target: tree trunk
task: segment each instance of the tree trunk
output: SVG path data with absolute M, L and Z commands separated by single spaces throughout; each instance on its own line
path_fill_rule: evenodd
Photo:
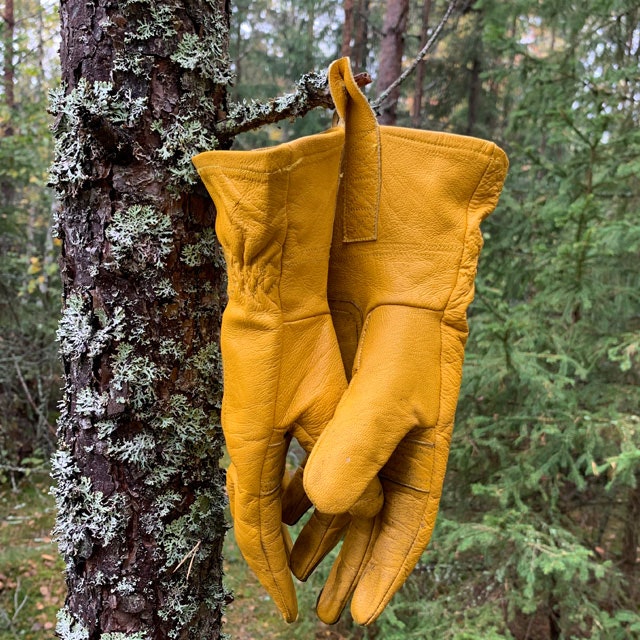
M 475 45 L 473 49 L 469 81 L 468 98 L 467 126 L 466 131 L 466 135 L 474 135 L 479 116 L 480 105 L 482 86 L 481 76 L 482 70 L 482 59 L 483 55 L 482 46 L 482 27 L 483 16 L 482 9 L 478 9 L 476 16 L 475 33 Z
M 380 54 L 380 62 L 377 88 L 378 96 L 398 78 L 402 70 L 402 60 L 404 45 L 404 35 L 406 27 L 409 5 L 409 0 L 388 0 L 385 14 Z M 400 93 L 398 88 L 392 92 L 382 106 L 379 120 L 381 124 L 392 125 L 396 124 L 396 116 L 397 104 Z
M 0 129 L 0 136 L 8 138 L 14 135 L 14 120 L 15 104 L 14 81 L 14 57 L 15 53 L 14 46 L 15 20 L 13 0 L 6 0 L 3 15 L 4 26 L 3 31 L 3 78 L 4 100 L 8 115 L 7 120 Z M 15 187 L 11 179 L 0 180 L 0 191 L 3 201 L 2 206 L 10 207 L 13 203 L 15 195 Z M 10 174 L 10 167 L 7 167 L 7 174 Z M 7 161 L 11 162 L 8 157 Z
M 226 0 L 176 0 L 166 3 L 101 0 L 61 0 L 63 87 L 51 100 L 55 118 L 56 154 L 51 179 L 61 200 L 56 230 L 63 241 L 61 263 L 64 292 L 64 309 L 58 333 L 65 374 L 65 395 L 58 427 L 59 449 L 52 464 L 58 505 L 57 538 L 66 562 L 67 599 L 56 630 L 63 640 L 125 637 L 132 639 L 219 639 L 221 614 L 226 595 L 222 585 L 221 549 L 225 530 L 223 476 L 218 464 L 223 442 L 217 419 L 221 395 L 218 331 L 224 297 L 222 262 L 213 232 L 214 210 L 190 163 L 190 155 L 216 144 L 211 125 L 225 105 L 225 87 L 229 80 L 228 41 L 229 16 Z
M 15 27 L 14 4 L 13 0 L 6 0 L 5 5 L 3 18 L 4 24 L 4 35 L 3 70 L 4 98 L 6 106 L 10 111 L 14 109 L 15 105 L 14 86 L 14 33 Z
M 474 135 L 476 123 L 477 123 L 480 97 L 481 83 L 480 77 L 481 69 L 481 62 L 478 56 L 474 54 L 470 75 L 468 102 L 467 127 L 466 132 L 467 135 Z
M 640 586 L 637 579 L 638 571 L 638 549 L 640 546 L 640 471 L 636 473 L 636 479 L 635 486 L 629 489 L 629 493 L 626 506 L 626 510 L 622 540 L 621 561 L 622 569 L 628 577 L 629 592 L 627 595 L 629 602 L 633 603 L 637 601 L 640 590 Z
M 341 56 L 351 56 L 352 52 L 352 41 L 354 30 L 354 0 L 344 0 L 343 6 L 344 8 L 344 21 L 342 35 Z
M 416 69 L 414 96 L 411 113 L 412 126 L 416 128 L 420 127 L 421 123 L 422 104 L 423 100 L 425 61 L 421 60 Z M 432 0 L 424 0 L 421 18 L 421 30 L 419 51 L 426 45 L 428 38 L 428 31 Z
M 355 11 L 354 20 L 354 42 L 351 51 L 351 58 L 353 68 L 359 71 L 366 71 L 368 52 L 368 44 L 369 24 L 368 20 L 369 0 L 357 0 L 354 10 Z

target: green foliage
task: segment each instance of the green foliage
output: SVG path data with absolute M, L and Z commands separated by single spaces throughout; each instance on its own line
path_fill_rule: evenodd
M 499 633 L 523 639 L 533 629 L 545 629 L 543 637 L 626 637 L 640 621 L 634 574 L 636 564 L 632 531 L 637 527 L 640 433 L 640 370 L 637 352 L 640 310 L 640 277 L 637 267 L 640 196 L 631 166 L 640 152 L 636 96 L 638 89 L 630 40 L 638 37 L 631 7 L 593 1 L 576 10 L 545 1 L 539 5 L 483 2 L 459 31 L 466 45 L 456 50 L 471 59 L 482 50 L 482 89 L 475 131 L 506 145 L 512 166 L 499 207 L 483 226 L 486 245 L 480 263 L 464 376 L 440 521 L 424 566 L 453 566 L 455 578 L 428 608 L 432 610 L 445 597 L 453 611 L 466 611 L 462 632 L 486 637 L 474 615 L 492 609 Z M 457 91 L 449 94 L 450 125 L 465 130 L 469 123 L 464 105 L 469 96 Z
M 13 640 L 20 638 L 27 640 L 40 640 L 51 635 L 54 625 L 56 611 L 64 599 L 64 583 L 62 577 L 62 561 L 58 556 L 49 535 L 54 519 L 54 508 L 48 492 L 49 477 L 45 474 L 35 474 L 18 482 L 15 487 L 5 484 L 0 487 L 0 640 Z
M 8 46 L 14 51 L 13 102 L 2 87 L 0 91 L 0 485 L 11 478 L 12 482 L 47 458 L 53 446 L 53 433 L 60 382 L 60 375 L 54 333 L 59 306 L 60 284 L 57 261 L 58 248 L 49 228 L 53 204 L 50 192 L 46 189 L 47 169 L 51 159 L 52 143 L 46 111 L 46 93 L 58 74 L 54 55 L 57 21 L 52 12 L 43 10 L 39 3 L 26 0 L 15 4 L 15 23 L 12 40 L 4 30 L 4 21 L 0 21 L 0 50 L 3 56 Z

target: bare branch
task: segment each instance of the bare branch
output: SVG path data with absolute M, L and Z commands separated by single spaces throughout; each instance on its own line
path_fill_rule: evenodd
M 24 379 L 17 357 L 14 356 L 13 359 L 15 370 L 29 404 L 38 416 L 48 428 L 53 435 L 56 435 L 56 430 L 50 423 L 47 418 L 36 404 Z
M 261 103 L 256 101 L 237 103 L 230 106 L 227 118 L 218 122 L 216 126 L 216 132 L 219 137 L 228 139 L 240 133 L 252 130 L 287 119 L 302 117 L 312 110 L 318 107 L 333 109 L 334 104 L 329 91 L 326 74 L 313 72 L 302 76 L 296 84 L 296 90 L 291 93 L 272 99 L 265 103 Z M 371 76 L 366 73 L 360 73 L 355 76 L 356 83 L 361 87 L 371 83 Z
M 427 42 L 408 68 L 383 92 L 380 95 L 376 100 L 371 103 L 372 109 L 377 110 L 384 101 L 388 98 L 392 91 L 403 83 L 413 72 L 433 46 L 437 40 L 443 28 L 456 7 L 457 0 L 451 0 L 441 20 L 434 30 Z

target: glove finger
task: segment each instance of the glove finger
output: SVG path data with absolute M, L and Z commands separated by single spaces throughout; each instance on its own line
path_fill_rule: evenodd
M 298 388 L 298 397 L 305 399 L 306 406 L 292 425 L 291 432 L 308 454 L 312 451 L 318 439 L 331 419 L 347 387 L 342 361 L 331 321 L 327 324 L 317 327 L 326 333 L 313 344 L 329 345 L 326 350 L 317 352 L 314 366 L 317 372 L 322 372 L 322 384 L 318 384 L 318 376 L 307 376 Z M 374 474 L 362 489 L 350 508 L 342 510 L 364 517 L 374 517 L 380 510 L 383 503 L 383 495 L 381 486 Z M 287 496 L 287 521 L 296 514 L 288 512 L 290 500 Z M 301 500 L 297 508 L 301 509 L 305 502 Z M 302 361 L 303 354 L 299 355 L 298 361 Z
M 299 534 L 293 547 L 290 559 L 290 568 L 294 575 L 301 581 L 306 581 L 309 576 L 326 555 L 339 543 L 351 519 L 348 514 L 332 515 L 323 514 L 315 510 L 312 515 Z
M 402 439 L 417 425 L 435 425 L 438 419 L 440 403 L 441 314 L 424 309 L 391 305 L 376 307 L 368 316 L 360 339 L 353 377 L 337 408 L 333 418 L 322 433 L 309 457 L 304 476 L 304 486 L 311 501 L 324 513 L 338 513 L 349 511 L 387 461 Z
M 237 472 L 234 464 L 231 463 L 226 473 L 226 484 L 230 511 L 232 520 L 234 519 L 235 505 L 235 486 L 237 482 Z
M 381 525 L 370 560 L 360 578 L 354 593 L 351 608 L 354 619 L 360 624 L 369 624 L 377 618 L 413 569 L 430 540 L 437 514 L 448 449 L 448 440 L 442 438 L 439 443 L 445 454 L 438 462 L 435 445 L 424 437 L 433 430 L 425 430 L 420 437 L 411 436 L 405 439 L 381 473 L 385 494 L 385 506 L 381 514 Z
M 282 511 L 280 497 L 281 485 L 287 446 L 287 441 L 281 437 L 274 436 L 275 441 L 269 444 L 261 455 L 257 450 L 252 458 L 253 469 L 239 470 L 237 464 L 231 470 L 229 482 L 234 501 L 234 532 L 239 549 L 258 579 L 267 591 L 287 622 L 294 622 L 297 617 L 297 601 L 288 561 L 288 547 L 290 540 L 283 533 L 281 522 Z M 262 471 L 256 474 L 256 467 Z
M 283 484 L 282 505 L 282 521 L 288 525 L 294 525 L 312 505 L 304 490 L 303 481 L 303 472 L 305 461 L 292 475 L 286 476 L 286 480 Z
M 353 518 L 348 530 L 340 552 L 332 568 L 327 581 L 317 601 L 316 609 L 318 617 L 326 624 L 333 624 L 337 622 L 350 598 L 359 579 L 370 557 L 381 524 L 381 516 L 374 518 Z

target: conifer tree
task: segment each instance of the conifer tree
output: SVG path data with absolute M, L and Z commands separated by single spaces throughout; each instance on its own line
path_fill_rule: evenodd
M 225 527 L 223 477 L 218 465 L 223 440 L 217 423 L 221 394 L 221 367 L 217 339 L 223 301 L 222 261 L 214 240 L 212 203 L 198 182 L 189 158 L 195 153 L 218 145 L 212 127 L 225 105 L 225 88 L 230 78 L 228 55 L 228 6 L 224 0 L 189 0 L 161 3 L 144 0 L 62 0 L 62 86 L 52 97 L 56 147 L 51 179 L 61 201 L 56 230 L 62 240 L 61 268 L 64 292 L 64 308 L 58 334 L 66 381 L 59 423 L 59 447 L 53 463 L 58 508 L 57 535 L 66 563 L 67 598 L 56 629 L 60 639 L 219 638 L 225 592 L 222 586 L 221 547 Z

